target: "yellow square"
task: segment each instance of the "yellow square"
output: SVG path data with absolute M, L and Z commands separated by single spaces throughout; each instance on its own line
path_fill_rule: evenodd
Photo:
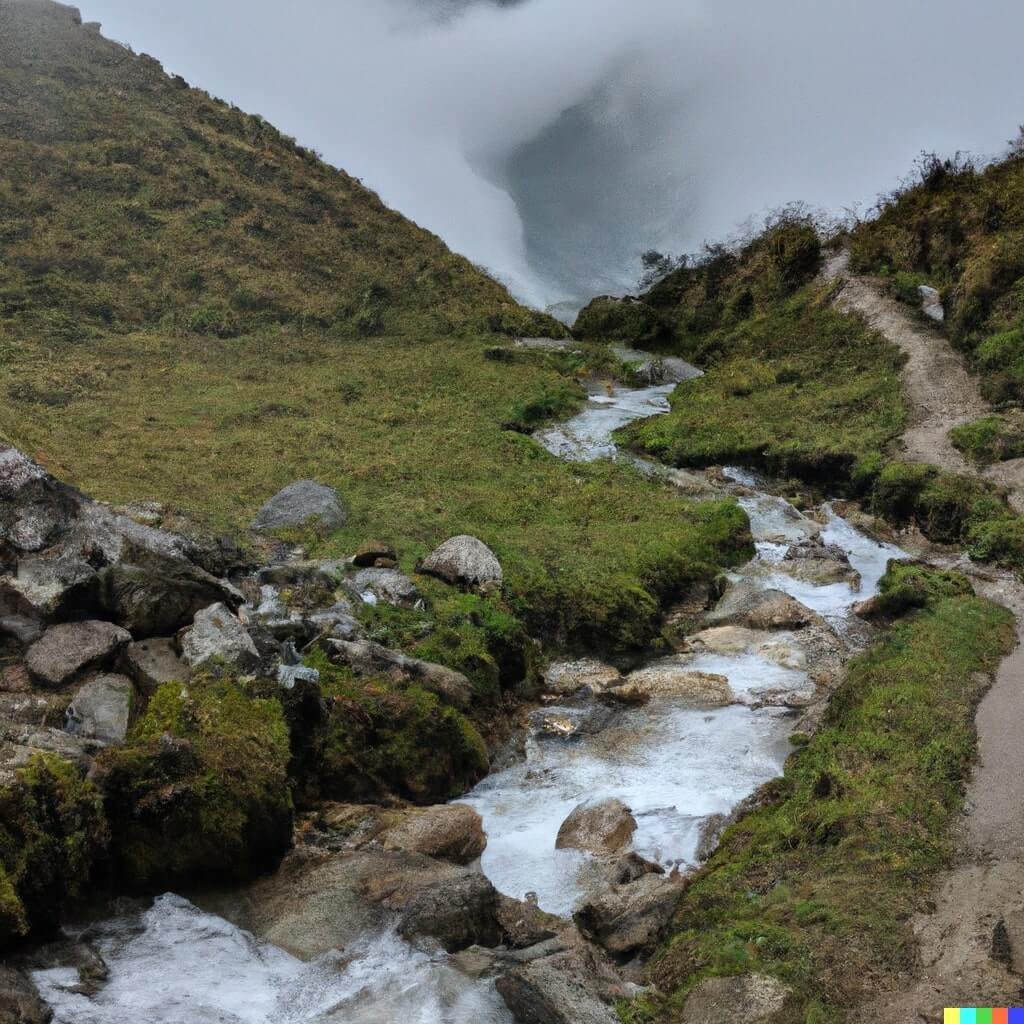
M 960 1024 L 960 1012 L 959 1008 L 946 1008 L 944 1011 L 943 1024 Z

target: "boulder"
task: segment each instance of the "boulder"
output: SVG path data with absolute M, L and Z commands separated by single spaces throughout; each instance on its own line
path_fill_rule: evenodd
M 128 644 L 124 656 L 129 674 L 133 677 L 140 691 L 146 695 L 152 695 L 161 684 L 174 681 L 188 682 L 191 675 L 191 668 L 180 658 L 172 638 L 153 638 Z
M 42 637 L 28 649 L 25 660 L 31 676 L 41 685 L 54 688 L 63 686 L 85 668 L 98 666 L 110 660 L 131 641 L 131 635 L 124 629 L 108 622 L 84 621 L 51 626 Z
M 729 1020 L 740 1020 L 754 1023 L 769 1020 L 784 1009 L 791 993 L 785 985 L 773 977 L 755 974 L 727 977 L 712 977 L 700 982 L 687 996 L 679 1019 L 682 1024 L 717 1024 Z
M 734 625 L 756 630 L 782 630 L 799 629 L 816 621 L 817 617 L 813 611 L 782 591 L 771 589 L 763 589 L 747 583 L 741 583 L 731 587 L 716 607 L 705 618 L 706 623 L 711 626 Z
M 415 887 L 408 893 L 403 881 L 396 879 L 396 889 L 383 901 L 389 908 L 400 912 L 399 934 L 410 940 L 429 938 L 439 941 L 449 954 L 475 945 L 494 946 L 501 942 L 502 936 L 496 917 L 499 897 L 493 885 L 482 873 L 467 872 L 455 877 L 443 878 L 431 884 Z
M 44 630 L 43 625 L 36 619 L 20 615 L 0 616 L 0 636 L 10 637 L 22 646 L 27 646 L 33 643 L 41 637 Z
M 73 735 L 108 744 L 122 744 L 126 737 L 134 699 L 134 686 L 129 678 L 119 675 L 100 674 L 91 678 L 79 689 L 67 711 L 66 730 Z
M 604 691 L 606 697 L 617 702 L 628 704 L 641 704 L 653 699 L 665 699 L 708 707 L 724 706 L 735 702 L 736 698 L 726 676 L 692 670 L 687 667 L 687 658 L 669 657 L 652 663 L 629 674 L 621 685 Z
M 609 799 L 598 802 L 587 802 L 579 805 L 572 811 L 559 828 L 556 843 L 556 849 L 577 849 L 600 855 L 620 851 L 631 843 L 637 824 L 630 810 L 620 800 Z
M 393 546 L 380 541 L 372 540 L 361 545 L 357 550 L 352 560 L 353 565 L 360 567 L 373 567 L 378 566 L 378 562 L 384 561 L 392 565 L 397 562 L 397 554 Z
M 573 949 L 513 966 L 496 982 L 496 986 L 507 1006 L 520 1024 L 618 1024 L 619 1017 L 604 996 L 601 985 L 595 978 L 595 970 L 590 957 L 583 951 Z
M 500 894 L 496 915 L 507 945 L 514 949 L 526 949 L 552 939 L 567 926 L 565 921 L 540 909 L 535 903 L 522 901 Z
M 328 530 L 340 528 L 347 521 L 347 514 L 335 489 L 311 480 L 303 480 L 288 485 L 266 502 L 257 514 L 251 525 L 254 530 L 273 530 L 290 527 L 300 527 L 313 522 Z
M 617 685 L 622 681 L 622 676 L 618 669 L 593 659 L 586 658 L 577 660 L 552 662 L 542 671 L 543 689 L 545 693 L 562 696 L 572 694 L 584 688 L 596 693 Z
M 12 784 L 18 769 L 25 767 L 33 757 L 39 754 L 55 754 L 74 764 L 85 773 L 92 765 L 94 757 L 102 747 L 101 743 L 82 737 L 73 737 L 62 729 L 30 725 L 0 725 L 0 786 Z
M 404 574 L 394 569 L 371 568 L 361 570 L 345 581 L 346 588 L 364 603 L 373 604 L 384 603 L 403 608 L 411 608 L 422 607 L 422 596 L 411 579 Z
M 241 622 L 225 604 L 218 603 L 201 611 L 196 615 L 192 626 L 183 633 L 180 640 L 182 658 L 189 667 L 194 670 L 222 663 L 230 667 L 245 671 L 254 668 L 259 659 L 258 651 L 252 639 Z
M 382 676 L 395 682 L 415 683 L 434 693 L 448 703 L 463 709 L 468 708 L 472 700 L 473 690 L 469 679 L 461 673 L 443 666 L 410 657 L 367 640 L 348 641 L 329 639 L 326 645 L 332 661 L 347 666 L 357 675 Z
M 614 711 L 599 704 L 589 704 L 579 707 L 553 707 L 537 709 L 530 716 L 530 724 L 538 736 L 560 739 L 567 739 L 579 736 L 596 734 L 608 726 L 614 718 Z
M 53 1012 L 43 1001 L 34 983 L 27 975 L 11 966 L 0 964 L 0 1024 L 49 1024 L 53 1017 Z
M 617 958 L 633 956 L 653 950 L 672 918 L 683 890 L 682 882 L 659 874 L 649 873 L 627 884 L 616 886 L 602 891 L 587 899 L 574 915 L 574 919 L 583 934 Z
M 487 842 L 480 815 L 467 805 L 451 804 L 411 809 L 402 813 L 401 819 L 383 833 L 382 842 L 385 850 L 397 850 L 420 854 L 461 865 L 467 865 L 478 859 L 484 851 Z
M 502 567 L 491 549 L 476 537 L 461 535 L 445 541 L 424 560 L 420 568 L 420 572 L 438 577 L 450 584 L 478 588 L 489 586 L 500 586 L 503 579 Z

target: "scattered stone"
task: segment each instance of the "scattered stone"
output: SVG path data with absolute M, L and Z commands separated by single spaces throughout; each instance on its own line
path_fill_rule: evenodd
M 621 683 L 623 677 L 618 669 L 593 659 L 586 658 L 578 660 L 553 662 L 542 671 L 544 693 L 559 695 L 570 695 L 584 688 L 593 693 L 597 693 Z
M 290 665 L 282 664 L 278 666 L 277 677 L 278 684 L 287 690 L 292 690 L 299 684 L 319 685 L 320 679 L 320 672 L 313 668 L 301 665 Z
M 103 674 L 93 677 L 79 689 L 67 711 L 66 730 L 73 735 L 109 744 L 123 744 L 127 734 L 134 696 L 134 688 L 131 680 L 124 676 Z
M 125 662 L 129 673 L 134 679 L 141 693 L 150 697 L 159 686 L 169 682 L 188 682 L 191 676 L 191 669 L 178 655 L 173 639 L 169 638 L 154 638 L 130 643 L 125 652 Z
M 422 606 L 422 596 L 411 579 L 395 569 L 370 568 L 360 570 L 346 581 L 345 585 L 355 596 L 365 603 L 371 604 L 384 603 L 403 608 L 414 608 Z
M 585 901 L 573 918 L 583 934 L 616 957 L 628 957 L 653 950 L 672 917 L 682 892 L 680 881 L 656 874 L 647 874 L 634 881 L 603 891 Z
M 42 637 L 28 649 L 25 661 L 31 676 L 42 685 L 50 687 L 61 687 L 85 668 L 96 666 L 111 658 L 131 641 L 131 635 L 124 629 L 107 622 L 87 621 L 51 626 Z
M 410 657 L 367 640 L 348 641 L 331 639 L 326 644 L 332 661 L 349 666 L 357 675 L 382 676 L 395 682 L 414 682 L 459 708 L 467 708 L 472 701 L 473 689 L 469 679 L 461 673 L 443 666 Z
M 784 592 L 773 589 L 763 589 L 748 583 L 741 583 L 731 587 L 713 611 L 706 616 L 707 625 L 735 625 L 757 630 L 799 629 L 812 623 L 817 618 L 814 612 Z
M 0 729 L 0 786 L 12 784 L 16 771 L 26 766 L 33 757 L 41 753 L 55 754 L 76 765 L 84 772 L 91 768 L 93 757 L 103 745 L 87 738 L 72 736 L 62 729 L 29 725 L 11 725 Z
M 25 692 L 0 693 L 0 722 L 21 725 L 43 726 L 62 723 L 67 703 L 66 697 L 43 696 Z
M 313 522 L 327 530 L 339 529 L 347 521 L 347 514 L 335 489 L 314 481 L 305 480 L 293 483 L 284 488 L 264 504 L 251 524 L 254 530 L 273 530 L 290 527 L 300 527 Z
M 352 560 L 353 565 L 360 567 L 377 567 L 380 560 L 385 560 L 391 563 L 397 563 L 397 554 L 393 546 L 380 541 L 372 540 L 361 545 L 357 550 Z
M 42 636 L 44 627 L 38 620 L 20 615 L 7 615 L 0 618 L 0 635 L 11 637 L 23 646 L 29 646 Z
M 725 706 L 736 702 L 736 698 L 726 676 L 688 669 L 686 657 L 672 656 L 653 663 L 629 674 L 621 685 L 605 691 L 606 697 L 620 703 L 631 704 L 643 704 L 652 699 L 668 699 L 710 707 Z
M 223 663 L 230 667 L 245 670 L 253 668 L 259 660 L 259 655 L 253 640 L 240 621 L 225 604 L 218 603 L 199 612 L 195 617 L 193 625 L 182 634 L 180 641 L 182 659 L 194 670 L 211 667 L 216 663 Z
M 699 983 L 687 996 L 680 1018 L 681 1024 L 720 1024 L 725 1020 L 738 1019 L 756 1024 L 769 1019 L 784 1009 L 791 993 L 789 989 L 774 977 L 752 974 L 739 976 L 709 978 Z
M 496 916 L 507 944 L 514 949 L 524 949 L 536 946 L 553 938 L 565 928 L 565 921 L 542 910 L 533 903 L 525 902 L 500 894 Z
M 398 929 L 399 934 L 410 940 L 426 937 L 438 940 L 449 954 L 473 945 L 493 946 L 500 943 L 502 936 L 496 917 L 499 893 L 482 873 L 468 872 L 457 877 L 442 879 L 433 884 L 417 889 L 409 896 L 399 890 L 400 895 L 390 894 L 385 902 L 389 908 L 400 910 L 402 917 Z
M 945 321 L 945 311 L 940 292 L 933 287 L 926 285 L 919 285 L 918 289 L 921 300 L 921 307 L 926 316 L 936 322 L 941 323 Z
M 447 540 L 425 559 L 420 569 L 425 574 L 436 576 L 450 584 L 478 588 L 489 586 L 500 586 L 503 579 L 502 567 L 491 549 L 477 538 L 465 534 Z
M 637 823 L 629 808 L 617 799 L 608 799 L 598 802 L 586 802 L 576 807 L 560 826 L 556 841 L 556 849 L 578 849 L 598 855 L 617 852 L 630 845 Z

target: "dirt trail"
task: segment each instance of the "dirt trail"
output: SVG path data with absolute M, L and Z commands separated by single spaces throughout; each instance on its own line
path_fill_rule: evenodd
M 940 879 L 933 912 L 920 915 L 911 923 L 920 948 L 919 969 L 894 992 L 880 993 L 852 1017 L 858 1024 L 883 1019 L 919 1024 L 941 1022 L 944 1006 L 1020 1005 L 1024 1000 L 1024 978 L 992 958 L 993 932 L 999 922 L 1024 911 L 1024 645 L 1005 659 L 976 716 L 980 758 L 969 785 L 965 813 L 961 821 L 956 864 Z M 911 421 L 903 438 L 907 457 L 963 473 L 972 471 L 947 438 L 949 428 L 988 412 L 977 386 L 948 342 L 938 333 L 918 324 L 911 314 L 869 280 L 849 274 L 846 253 L 829 260 L 825 276 L 845 282 L 837 302 L 840 308 L 859 312 L 909 356 L 903 382 L 911 408 Z M 971 576 L 979 593 L 1008 607 L 1018 616 L 1018 640 L 1024 643 L 1024 586 L 1011 574 L 971 563 L 965 557 L 949 564 Z M 1018 507 L 1024 498 L 1024 459 L 998 467 L 989 476 L 1011 489 L 1011 499 Z M 1013 951 L 1024 961 L 1024 929 Z

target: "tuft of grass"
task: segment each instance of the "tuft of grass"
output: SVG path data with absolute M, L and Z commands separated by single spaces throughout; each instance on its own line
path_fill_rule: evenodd
M 719 850 L 688 886 L 676 915 L 672 937 L 650 966 L 650 975 L 665 997 L 624 1021 L 675 1021 L 684 996 L 701 978 L 753 971 L 775 975 L 795 989 L 797 1006 L 791 1020 L 836 1022 L 867 993 L 891 982 L 913 963 L 914 943 L 908 925 L 911 915 L 927 904 L 936 874 L 952 857 L 951 824 L 962 803 L 964 783 L 975 755 L 974 709 L 987 684 L 986 676 L 1012 645 L 1014 631 L 1011 613 L 993 603 L 958 593 L 961 588 L 949 581 L 927 588 L 926 607 L 896 626 L 888 637 L 850 665 L 847 677 L 833 698 L 824 727 L 790 756 L 784 777 L 761 790 L 758 808 L 729 829 Z M 902 587 L 918 570 L 895 566 L 889 589 Z
M 1024 416 L 1018 413 L 988 415 L 954 428 L 950 432 L 950 438 L 954 446 L 978 466 L 985 466 L 1004 461 L 1024 457 Z

